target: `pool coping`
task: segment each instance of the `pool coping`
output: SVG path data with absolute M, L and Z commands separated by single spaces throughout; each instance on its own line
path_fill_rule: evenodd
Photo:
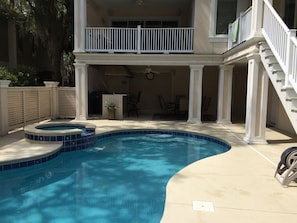
M 14 169 L 35 165 L 48 161 L 56 157 L 59 153 L 62 147 L 62 142 L 50 143 L 31 143 L 26 140 L 27 139 L 23 139 L 8 145 L 1 147 L 0 154 L 0 171 L 4 171 Z
M 42 127 L 49 126 L 62 126 L 66 125 L 71 126 L 79 126 L 84 127 L 88 129 L 96 129 L 96 126 L 87 122 L 58 122 L 52 121 L 54 122 L 39 123 L 35 123 L 24 127 L 24 131 L 25 135 L 34 133 L 34 134 L 42 136 L 52 136 L 54 132 L 57 135 L 64 136 L 70 133 L 73 134 L 79 134 L 83 132 L 82 130 L 77 128 L 78 129 L 59 130 L 45 130 L 37 128 L 38 126 Z

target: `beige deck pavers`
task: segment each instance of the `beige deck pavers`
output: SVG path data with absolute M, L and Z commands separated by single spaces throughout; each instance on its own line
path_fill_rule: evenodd
M 31 143 L 24 139 L 24 133 L 21 131 L 8 135 L 4 137 L 0 137 L 0 165 L 2 165 L 20 162 L 26 161 L 34 159 L 38 159 L 43 157 L 48 156 L 60 150 L 62 143 Z

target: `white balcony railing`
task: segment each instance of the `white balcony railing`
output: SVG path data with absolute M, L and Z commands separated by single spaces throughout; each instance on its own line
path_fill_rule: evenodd
M 297 93 L 297 49 L 296 30 L 290 30 L 283 21 L 271 5 L 270 1 L 264 0 L 263 30 L 263 34 L 268 44 L 275 56 L 281 67 L 286 75 L 285 86 L 291 84 Z
M 136 28 L 124 28 L 102 27 L 86 27 L 86 39 L 85 48 L 86 52 L 116 52 L 139 53 L 193 53 L 193 28 L 142 28 L 139 26 Z
M 246 10 L 246 11 L 241 13 L 240 15 L 233 23 L 229 24 L 228 37 L 228 49 L 230 49 L 235 46 L 239 44 L 248 39 L 251 33 L 251 21 L 252 11 L 252 7 L 251 7 Z

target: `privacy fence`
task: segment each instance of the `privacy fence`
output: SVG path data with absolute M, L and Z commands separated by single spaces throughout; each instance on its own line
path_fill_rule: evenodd
M 75 87 L 58 87 L 58 82 L 45 82 L 45 87 L 8 87 L 10 81 L 0 80 L 0 135 L 5 135 L 10 131 L 23 126 L 33 123 L 49 119 L 64 118 L 74 118 L 76 114 L 75 97 Z

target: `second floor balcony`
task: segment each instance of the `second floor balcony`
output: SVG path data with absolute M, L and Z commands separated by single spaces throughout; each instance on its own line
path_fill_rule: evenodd
M 85 30 L 85 52 L 104 53 L 102 52 L 111 53 L 180 53 L 193 53 L 193 40 L 194 28 L 142 28 L 140 25 L 135 28 L 126 28 L 104 27 L 87 27 Z

